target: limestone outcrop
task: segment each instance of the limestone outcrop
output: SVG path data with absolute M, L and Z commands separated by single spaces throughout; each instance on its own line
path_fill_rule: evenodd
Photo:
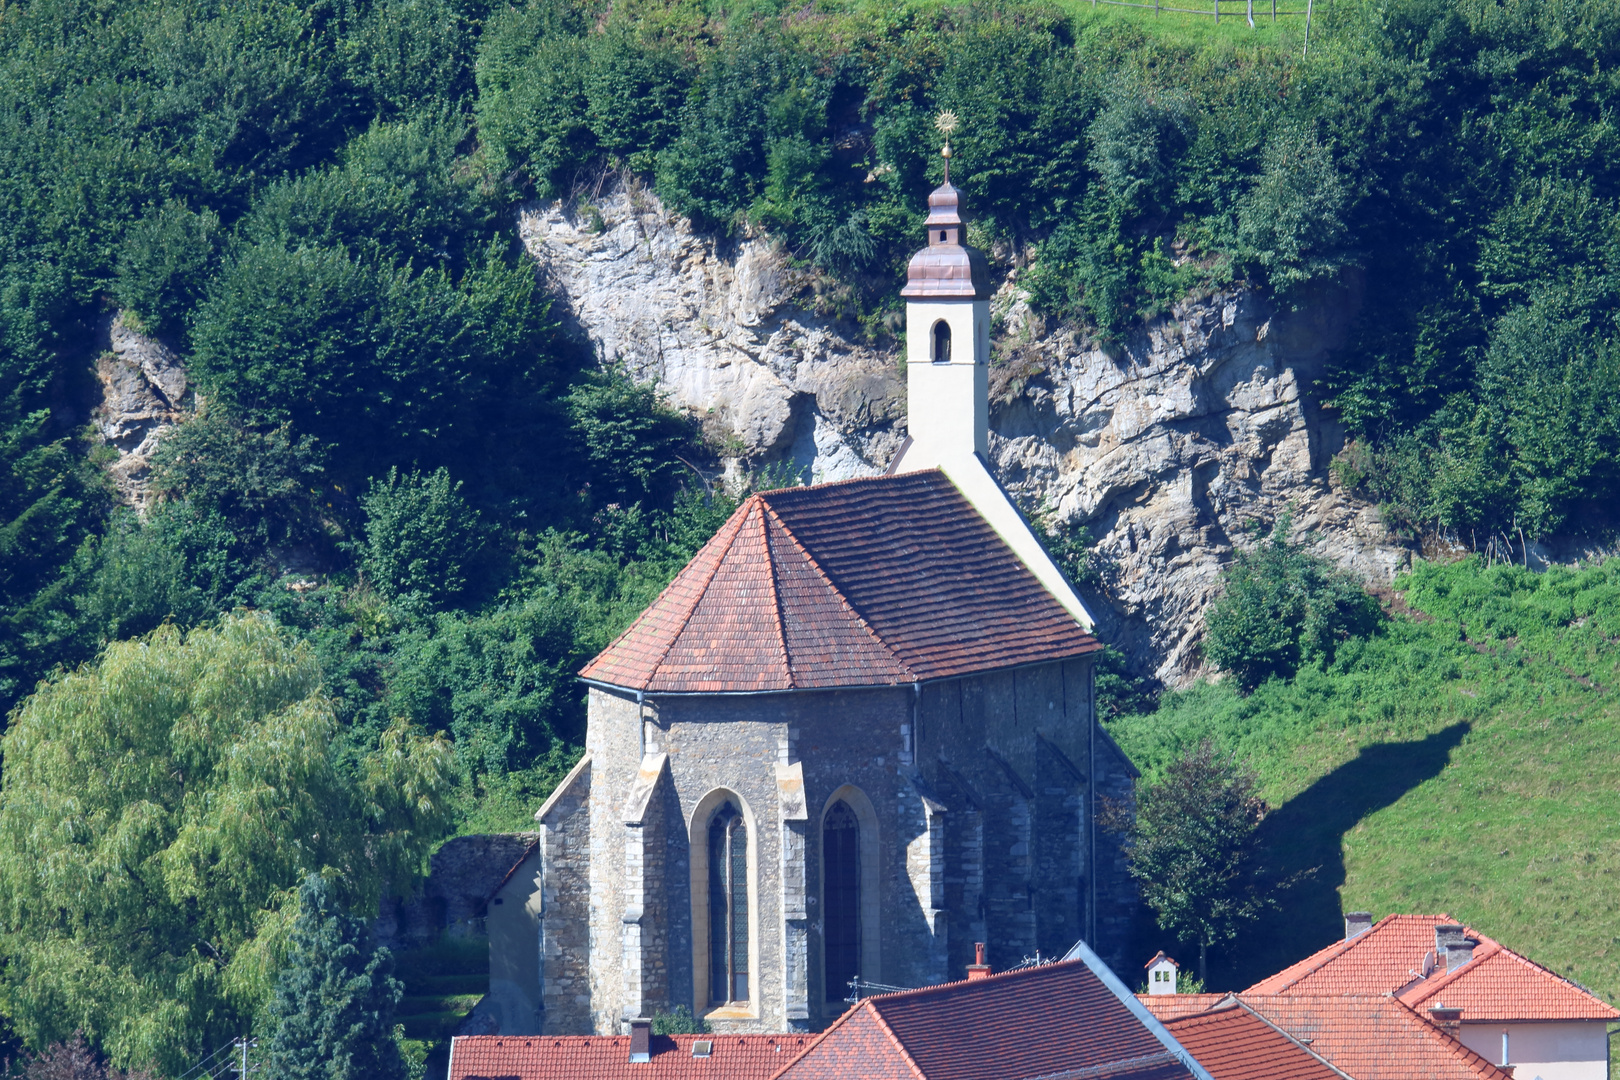
M 1265 528 L 1288 506 L 1330 559 L 1372 583 L 1386 583 L 1410 556 L 1371 507 L 1335 488 L 1328 466 L 1344 434 L 1314 403 L 1311 387 L 1357 309 L 1354 288 L 1324 292 L 1294 311 L 1241 288 L 1184 302 L 1119 345 L 1105 349 L 1068 327 L 1047 327 L 1030 309 L 1013 273 L 995 298 L 997 363 L 992 372 L 992 466 L 1028 507 L 1090 532 L 1102 560 L 1104 586 L 1090 601 L 1104 637 L 1124 650 L 1134 667 L 1177 685 L 1198 675 L 1203 609 L 1219 592 L 1219 574 L 1255 523 Z M 699 416 L 733 472 L 784 461 L 808 481 L 882 472 L 904 439 L 904 385 L 897 352 L 863 343 L 852 325 L 818 311 L 812 278 L 768 235 L 721 240 L 701 235 L 634 185 L 602 192 L 592 203 L 530 205 L 521 213 L 521 232 L 570 325 L 605 364 L 618 364 L 639 380 L 655 379 L 673 402 Z
M 109 334 L 109 350 L 101 354 L 96 363 L 96 373 L 102 388 L 102 400 L 94 414 L 94 423 L 101 436 L 119 455 L 107 468 L 121 501 L 143 513 L 150 501 L 150 458 L 164 433 L 182 418 L 188 377 L 182 361 L 167 346 L 136 329 L 122 311 L 112 319 Z

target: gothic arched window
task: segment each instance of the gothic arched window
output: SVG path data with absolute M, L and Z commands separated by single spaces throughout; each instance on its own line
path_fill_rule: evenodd
M 934 325 L 932 334 L 933 340 L 933 348 L 932 359 L 936 362 L 946 362 L 950 360 L 951 346 L 951 332 L 948 323 L 943 320 L 939 320 Z
M 844 999 L 849 989 L 849 982 L 860 975 L 860 881 L 861 871 L 859 821 L 849 805 L 840 799 L 827 811 L 823 822 L 824 932 L 826 999 L 833 1002 Z
M 717 1004 L 746 1002 L 749 998 L 747 830 L 743 817 L 730 802 L 725 802 L 711 820 L 708 836 L 710 979 L 710 997 Z

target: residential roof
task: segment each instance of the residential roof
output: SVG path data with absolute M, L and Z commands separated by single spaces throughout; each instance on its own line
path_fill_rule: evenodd
M 1386 917 L 1352 939 L 1337 942 L 1249 988 L 1242 996 L 1284 994 L 1396 994 L 1411 1006 L 1425 1008 L 1437 1002 L 1463 1009 L 1463 1022 L 1581 1020 L 1620 1020 L 1620 1012 L 1574 983 L 1468 927 L 1465 934 L 1479 943 L 1471 960 L 1448 974 L 1435 962 L 1435 927 L 1456 923 L 1449 915 L 1391 915 Z
M 1399 998 L 1419 1011 L 1438 1004 L 1462 1009 L 1462 1023 L 1516 1020 L 1620 1020 L 1620 1012 L 1577 985 L 1490 939 L 1484 939 L 1474 952 L 1472 960 L 1448 974 L 1434 974 L 1408 988 Z
M 1241 1002 L 1356 1080 L 1511 1080 L 1512 1073 L 1488 1062 L 1395 997 L 1362 995 L 1332 996 L 1292 995 L 1268 996 L 1242 994 Z
M 453 1040 L 448 1080 L 767 1080 L 812 1041 L 809 1035 L 680 1035 L 651 1037 L 649 1063 L 629 1063 L 629 1036 L 495 1036 L 460 1036 Z M 713 1049 L 708 1057 L 693 1057 L 693 1042 L 710 1039 Z
M 1160 1037 L 1126 1002 L 1129 992 L 1109 987 L 1086 958 L 867 999 L 839 1019 L 778 1076 L 783 1080 L 993 1080 L 1028 1080 L 1074 1074 L 1137 1080 L 1182 1080 L 1195 1075 L 1172 1038 Z
M 930 470 L 759 493 L 749 498 L 630 628 L 581 670 L 583 678 L 631 690 L 670 693 L 756 692 L 901 684 L 1083 655 L 1103 648 L 1047 590 L 942 472 Z
M 1231 995 L 1223 993 L 1198 993 L 1194 994 L 1164 994 L 1158 995 L 1140 994 L 1134 996 L 1161 1021 L 1168 1023 L 1171 1019 L 1205 1012 L 1225 1001 Z
M 1213 1010 L 1168 1021 L 1166 1025 L 1176 1040 L 1218 1080 L 1345 1080 L 1345 1075 L 1293 1038 L 1235 1000 L 1228 999 L 1226 1004 Z

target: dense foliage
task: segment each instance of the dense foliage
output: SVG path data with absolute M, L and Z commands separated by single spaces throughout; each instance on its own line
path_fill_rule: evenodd
M 297 914 L 287 940 L 286 956 L 267 1017 L 271 1032 L 267 1066 L 272 1075 L 290 1080 L 406 1080 L 407 1067 L 393 1034 L 393 1013 L 403 991 L 400 982 L 392 976 L 393 960 L 388 950 L 375 947 L 365 922 L 344 909 L 333 886 L 319 875 L 311 874 L 298 889 Z
M 0 998 L 9 1019 L 28 1040 L 40 1045 L 82 1029 L 120 1063 L 151 1062 L 172 1070 L 234 1034 L 262 1008 L 274 982 L 300 882 L 311 872 L 331 873 L 342 896 L 359 910 L 375 910 L 381 892 L 409 885 L 431 846 L 447 831 L 452 773 L 448 746 L 395 723 L 347 773 L 327 753 L 338 729 L 314 653 L 261 616 L 246 615 L 185 634 L 171 627 L 107 647 L 98 663 L 49 682 L 18 711 L 4 739 L 5 778 L 0 793 L 0 896 L 4 897 Z
M 1127 835 L 1127 862 L 1145 903 L 1155 912 L 1160 928 L 1199 950 L 1198 980 L 1207 982 L 1209 948 L 1225 945 L 1277 899 L 1263 886 L 1256 832 L 1268 808 L 1257 792 L 1256 775 L 1205 738 L 1172 761 L 1158 780 L 1138 786 L 1134 816 Z
M 899 327 L 897 285 L 920 228 L 923 191 L 941 178 L 936 114 L 955 112 L 953 175 L 974 215 L 968 234 L 1042 311 L 1113 347 L 1186 294 L 1246 281 L 1289 305 L 1360 304 L 1351 337 L 1313 389 L 1357 439 L 1336 468 L 1405 526 L 1513 547 L 1566 529 L 1600 529 L 1620 489 L 1620 360 L 1613 275 L 1620 197 L 1612 171 L 1620 18 L 1614 0 L 1337 0 L 1309 56 L 1024 0 L 912 5 L 829 0 L 785 12 L 767 2 L 384 0 L 299 5 L 280 0 L 29 0 L 0 12 L 0 712 L 9 715 L 5 813 L 20 815 L 0 857 L 7 955 L 0 1008 L 34 1049 L 81 1029 L 119 1062 L 172 1064 L 265 1007 L 301 873 L 330 866 L 356 913 L 404 874 L 429 833 L 518 826 L 578 753 L 584 712 L 573 672 L 636 613 L 736 504 L 696 476 L 707 453 L 692 421 L 564 335 L 516 235 L 516 204 L 531 195 L 566 196 L 586 218 L 605 183 L 647 189 L 716 234 L 768 229 L 812 272 L 817 303 L 881 340 Z M 1245 557 L 1213 622 L 1212 655 L 1255 693 L 1220 685 L 1173 696 L 1145 739 L 1152 688 L 1109 653 L 1098 676 L 1099 703 L 1133 750 L 1160 769 L 1201 725 L 1232 730 L 1233 748 L 1278 715 L 1316 716 L 1342 693 L 1405 709 L 1378 685 L 1409 645 L 1447 670 L 1478 662 L 1402 620 L 1369 637 L 1364 601 L 1279 537 Z M 223 796 L 237 764 L 176 747 L 196 704 L 166 683 L 238 648 L 279 671 L 286 702 L 223 675 L 211 682 L 243 748 L 295 705 L 311 739 L 299 756 L 251 763 L 300 770 L 305 798 L 362 808 L 297 858 L 248 830 L 240 874 L 197 870 L 209 819 L 167 789 L 136 801 L 46 750 L 45 722 L 107 753 L 114 704 L 146 710 L 132 759 L 150 780 L 202 767 Z M 183 355 L 196 393 L 153 461 L 154 505 L 142 516 L 116 506 L 94 428 L 95 364 L 115 310 Z M 21 797 L 31 784 L 64 784 L 117 828 L 105 836 L 45 835 Z M 379 847 L 374 831 L 412 810 L 379 794 L 378 771 L 433 766 L 433 824 Z M 112 867 L 72 901 L 109 905 L 105 924 L 46 901 L 90 863 Z M 1077 579 L 1093 575 L 1083 537 L 1053 532 L 1054 552 Z M 154 894 L 152 923 L 126 926 L 136 874 Z M 46 841 L 68 846 L 33 866 Z
M 1302 664 L 1329 664 L 1341 642 L 1374 632 L 1382 614 L 1375 599 L 1367 594 L 1359 581 L 1290 537 L 1292 514 L 1286 512 L 1278 518 L 1271 533 L 1250 549 L 1238 551 L 1224 577 L 1226 592 L 1205 611 L 1204 656 L 1217 667 L 1231 673 L 1241 688 L 1251 690 L 1269 678 L 1290 678 Z

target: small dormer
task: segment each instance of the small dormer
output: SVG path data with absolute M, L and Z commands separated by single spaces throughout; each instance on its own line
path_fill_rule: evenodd
M 1148 994 L 1153 995 L 1168 995 L 1177 993 L 1178 963 L 1161 951 L 1145 966 L 1148 973 Z

